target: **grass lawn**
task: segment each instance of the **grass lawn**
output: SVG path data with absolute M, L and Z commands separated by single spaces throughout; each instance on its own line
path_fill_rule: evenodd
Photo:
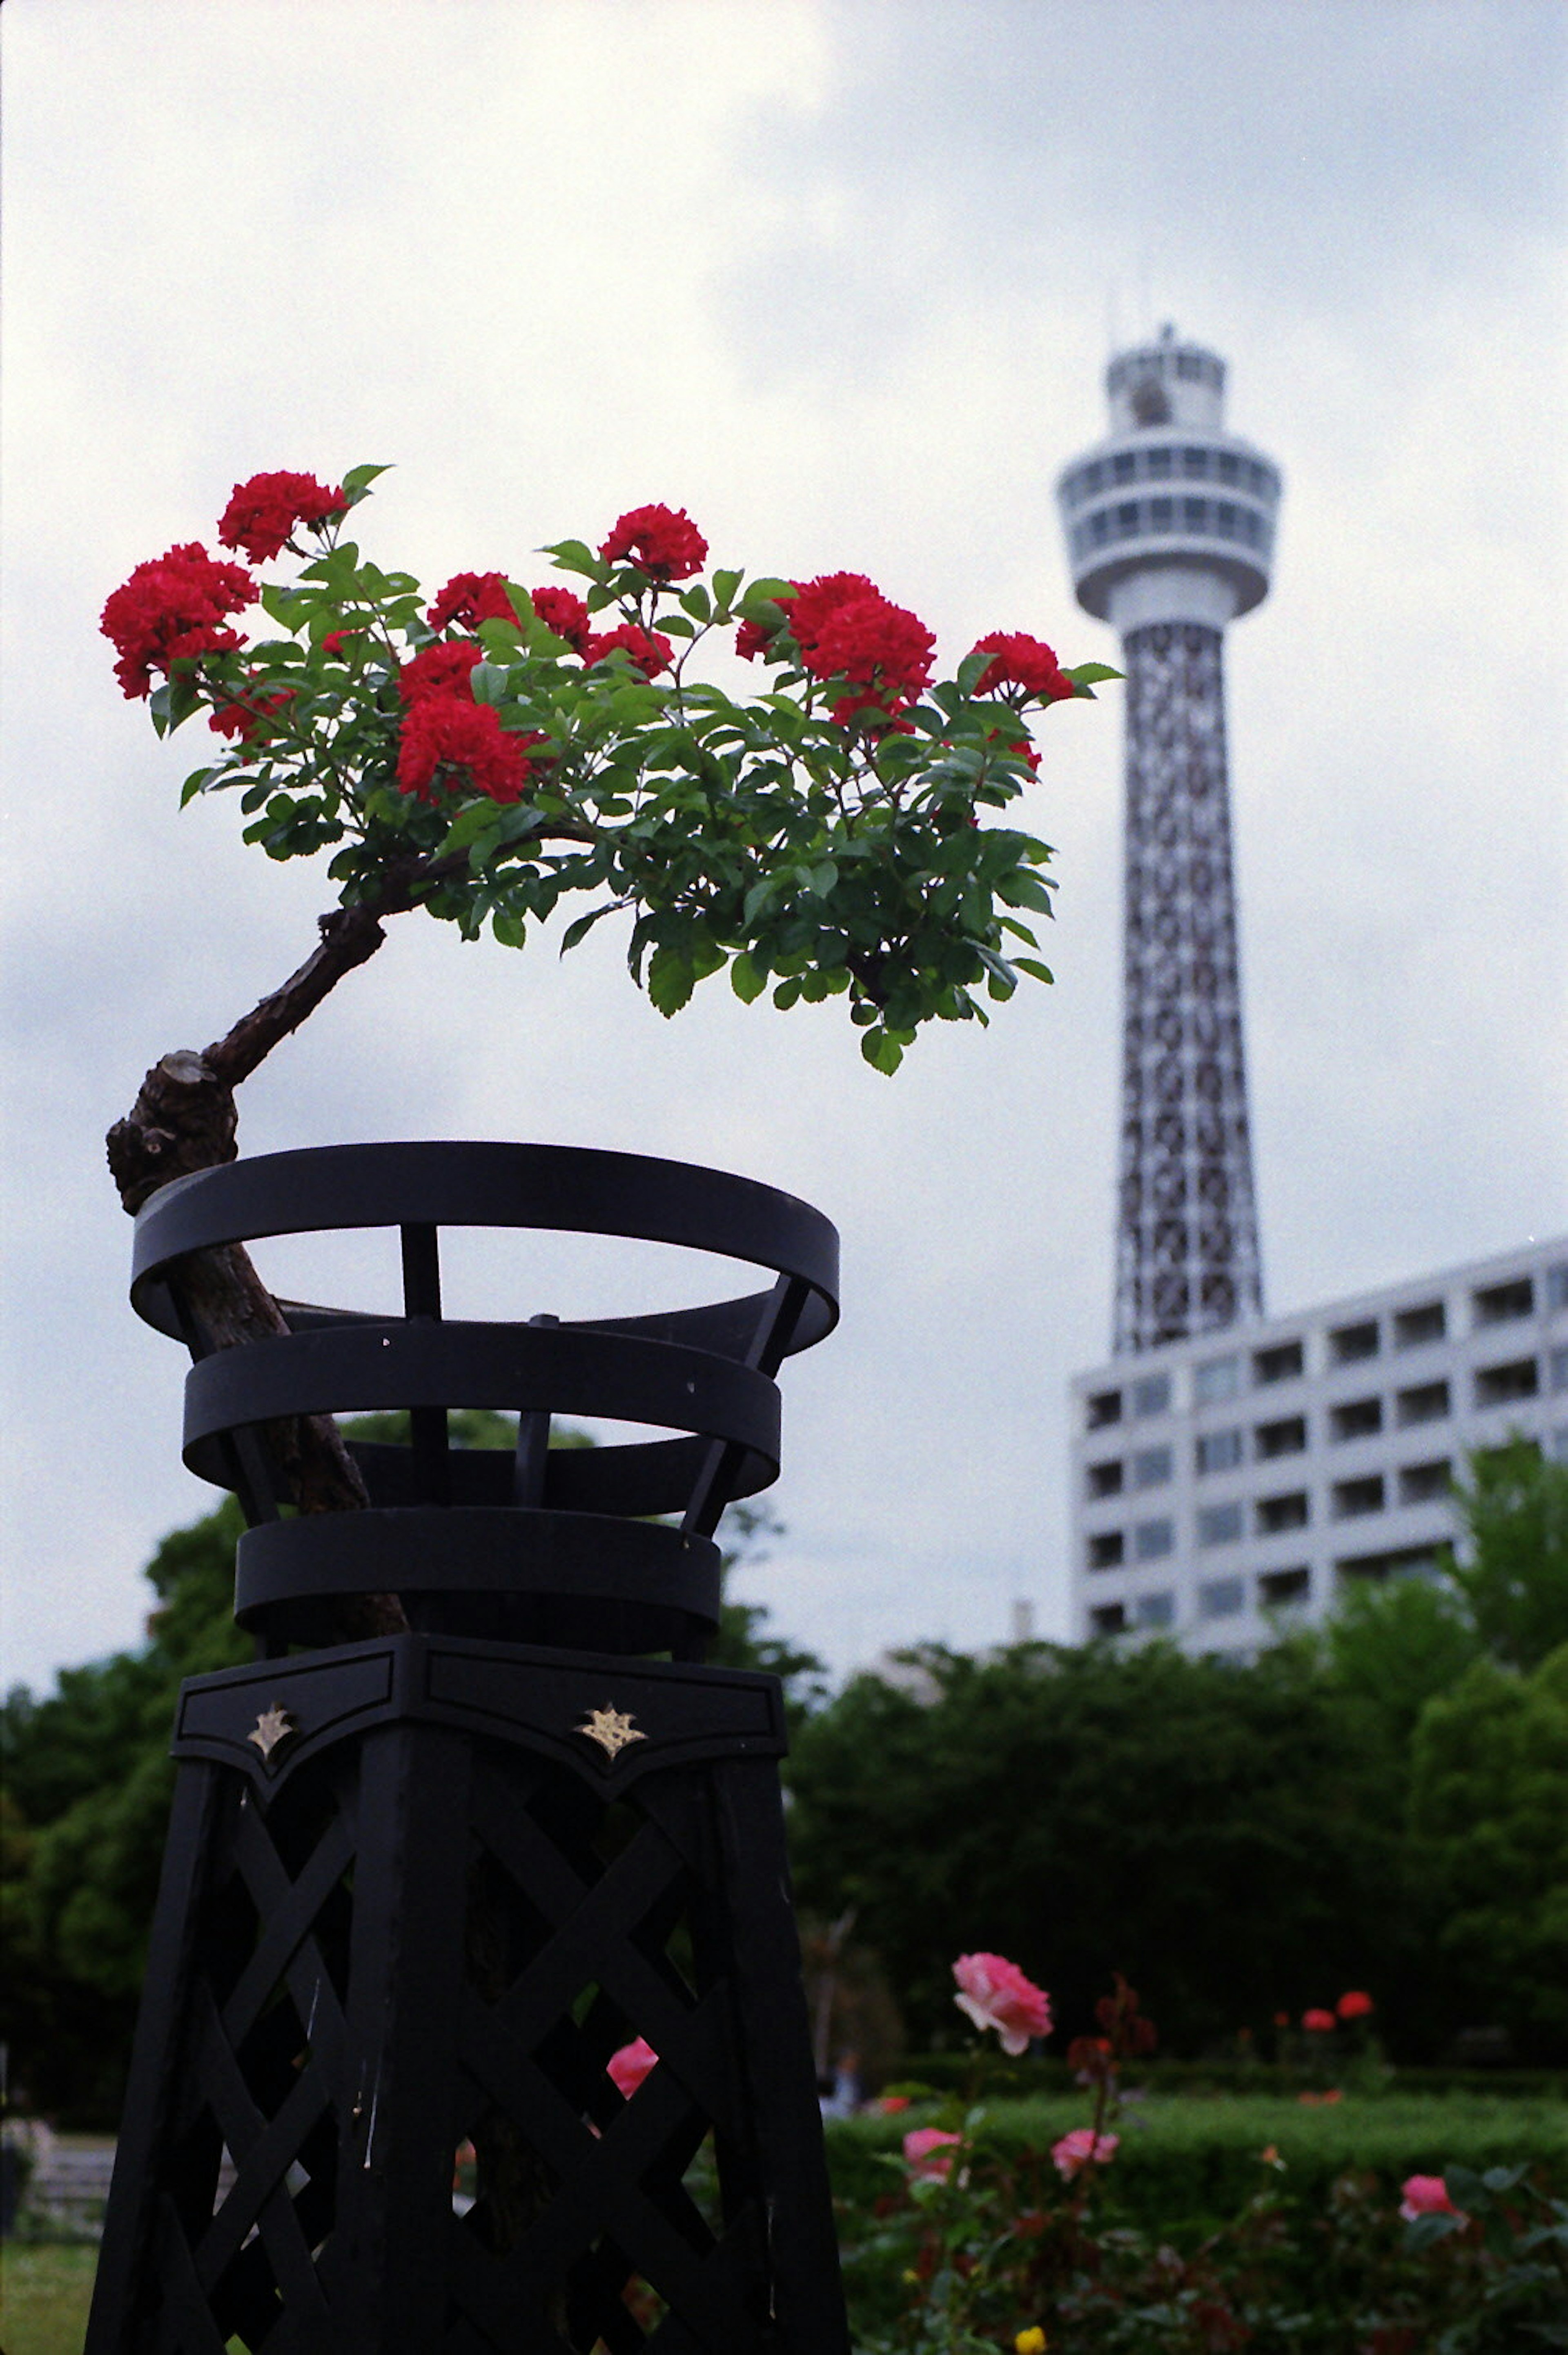
M 0 2342 L 6 2355 L 80 2355 L 98 2255 L 96 2245 L 26 2244 L 8 2242 L 0 2256 Z

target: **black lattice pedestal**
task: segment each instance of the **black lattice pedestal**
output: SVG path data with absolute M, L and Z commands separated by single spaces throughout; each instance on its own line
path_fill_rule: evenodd
M 139 1305 L 159 1323 L 178 1307 L 181 1253 L 289 1227 L 396 1221 L 404 1228 L 405 1317 L 291 1308 L 289 1335 L 214 1356 L 193 1331 L 187 1460 L 229 1473 L 254 1524 L 240 1550 L 237 1607 L 270 1657 L 184 1687 L 174 1744 L 178 1786 L 86 2355 L 843 2355 L 848 2347 L 784 1844 L 776 1763 L 785 1747 L 776 1680 L 640 1653 L 696 1651 L 717 1610 L 717 1554 L 708 1534 L 728 1497 L 776 1465 L 765 1401 L 779 1358 L 832 1321 L 821 1239 L 805 1207 L 711 1174 L 591 1155 L 602 1195 L 549 1196 L 562 1160 L 541 1148 L 416 1147 L 282 1156 L 285 1216 L 261 1211 L 254 1163 L 165 1188 L 138 1240 Z M 678 1184 L 653 1207 L 624 1199 L 650 1172 L 690 1179 L 734 1215 L 713 1247 L 781 1269 L 773 1288 L 752 1299 L 593 1327 L 443 1325 L 435 1265 L 437 1179 L 449 1221 L 581 1226 L 685 1241 Z M 359 1405 L 411 1407 L 412 1445 L 361 1452 L 372 1503 L 363 1513 L 279 1518 L 274 1442 L 284 1413 L 324 1411 L 339 1382 Z M 289 1646 L 334 1595 L 397 1588 L 419 1632 L 303 1652 Z M 564 1389 L 569 1409 L 687 1428 L 690 1437 L 549 1455 L 548 1414 Z M 468 1462 L 447 1445 L 446 1410 L 478 1391 L 520 1412 L 517 1453 Z M 677 1479 L 688 1496 L 680 1527 L 648 1521 Z

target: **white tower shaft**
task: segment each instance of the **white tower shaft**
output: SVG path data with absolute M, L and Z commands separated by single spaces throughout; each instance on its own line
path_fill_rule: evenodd
M 1222 428 L 1224 368 L 1214 355 L 1176 340 L 1168 328 L 1157 344 L 1118 356 L 1108 371 L 1113 434 L 1063 474 L 1059 488 L 1079 602 L 1121 632 L 1126 680 L 1124 1060 L 1114 1348 L 1130 1352 L 1262 1315 L 1263 1299 L 1245 1078 L 1223 702 L 1223 629 L 1266 595 L 1281 478 L 1270 461 Z

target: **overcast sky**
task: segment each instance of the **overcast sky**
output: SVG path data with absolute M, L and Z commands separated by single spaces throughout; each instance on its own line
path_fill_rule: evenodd
M 213 1038 L 304 956 L 332 887 L 243 847 L 229 800 L 177 811 L 189 738 L 164 747 L 114 684 L 98 613 L 136 561 L 212 530 L 233 482 L 258 470 L 395 463 L 360 521 L 368 550 L 436 587 L 459 568 L 533 575 L 532 550 L 651 499 L 688 507 L 721 560 L 787 576 L 855 568 L 927 619 L 951 664 L 988 627 L 1033 631 L 1071 661 L 1115 658 L 1115 640 L 1071 600 L 1051 491 L 1060 464 L 1103 432 L 1108 351 L 1170 319 L 1230 363 L 1229 423 L 1282 463 L 1286 486 L 1273 597 L 1229 636 L 1228 696 L 1252 1100 L 1268 1307 L 1282 1311 L 1568 1228 L 1564 1072 L 1565 232 L 1568 14 L 1558 0 L 10 0 L 4 12 L 7 724 L 6 1681 L 136 1641 L 149 1597 L 138 1572 L 159 1536 L 213 1500 L 179 1465 L 181 1356 L 124 1305 L 130 1235 L 102 1166 L 101 1137 L 160 1052 Z M 1028 986 L 987 1032 L 942 1029 L 889 1082 L 864 1066 L 840 1004 L 781 1016 L 711 984 L 668 1026 L 631 988 L 607 926 L 571 959 L 476 946 L 415 915 L 241 1093 L 243 1150 L 386 1137 L 508 1136 L 645 1150 L 740 1170 L 806 1196 L 842 1228 L 846 1311 L 838 1336 L 787 1371 L 783 1540 L 747 1588 L 842 1671 L 895 1642 L 1001 1640 L 1015 1596 L 1066 1633 L 1065 1381 L 1108 1352 L 1118 1042 L 1121 708 L 1118 689 L 1051 717 L 1028 821 L 1058 849 L 1053 990 Z M 522 1272 L 462 1257 L 458 1292 L 573 1316 L 641 1305 L 639 1270 L 573 1253 Z M 346 1284 L 309 1257 L 263 1270 L 332 1299 Z

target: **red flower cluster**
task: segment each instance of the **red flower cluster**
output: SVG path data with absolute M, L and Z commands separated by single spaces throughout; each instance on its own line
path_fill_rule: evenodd
M 212 559 L 198 542 L 175 546 L 161 558 L 142 562 L 105 602 L 100 626 L 118 650 L 115 673 L 128 699 L 147 697 L 155 671 L 167 676 L 173 661 L 237 648 L 241 642 L 235 631 L 223 625 L 226 616 L 256 602 L 256 582 L 242 567 Z
M 575 592 L 563 587 L 547 586 L 532 591 L 531 600 L 536 615 L 553 633 L 566 641 L 580 655 L 583 653 L 592 632 L 592 622 L 587 605 Z
M 1376 2008 L 1370 1994 L 1362 1990 L 1350 1990 L 1341 1995 L 1335 2008 L 1340 2020 L 1347 2021 L 1370 2016 Z
M 260 473 L 235 488 L 218 527 L 222 545 L 241 549 L 252 563 L 270 561 L 288 543 L 297 524 L 317 527 L 347 510 L 348 503 L 341 487 L 329 488 L 309 474 L 287 472 Z
M 622 515 L 599 551 L 607 562 L 633 561 L 654 581 L 667 582 L 690 578 L 700 570 L 708 553 L 708 542 L 683 508 L 677 511 L 654 503 Z
M 504 804 L 518 801 L 531 773 L 524 743 L 543 741 L 536 736 L 524 740 L 506 732 L 493 706 L 479 705 L 453 692 L 416 693 L 403 723 L 397 771 L 400 790 L 436 803 L 443 790 L 475 790 Z
M 425 647 L 400 670 L 398 684 L 400 695 L 405 703 L 413 704 L 423 697 L 438 694 L 455 695 L 472 702 L 471 674 L 483 658 L 483 649 L 473 640 L 441 642 Z
M 590 666 L 619 648 L 626 651 L 635 667 L 650 679 L 670 666 L 674 652 L 669 640 L 659 632 L 649 632 L 634 623 L 626 623 L 606 633 L 587 635 L 580 650 Z
M 481 575 L 471 572 L 458 573 L 445 586 L 427 613 L 427 622 L 432 629 L 442 629 L 454 623 L 470 630 L 487 618 L 515 623 L 517 617 L 507 591 L 505 577 L 496 570 Z
M 973 652 L 990 652 L 996 656 L 977 680 L 976 694 L 991 696 L 1012 687 L 1022 690 L 1023 694 L 1047 702 L 1072 698 L 1077 690 L 1062 671 L 1053 649 L 1026 634 L 997 631 L 979 639 Z
M 1309 2033 L 1330 2033 L 1336 2029 L 1338 2023 L 1335 2012 L 1319 2008 L 1314 2008 L 1304 2011 L 1301 2020 L 1301 2029 Z
M 929 681 L 935 640 L 913 613 L 892 603 L 864 576 L 837 573 L 800 585 L 789 609 L 789 623 L 805 670 L 823 679 L 847 679 L 859 691 L 836 702 L 832 714 L 837 725 L 848 726 L 864 710 L 884 722 L 893 720 Z

